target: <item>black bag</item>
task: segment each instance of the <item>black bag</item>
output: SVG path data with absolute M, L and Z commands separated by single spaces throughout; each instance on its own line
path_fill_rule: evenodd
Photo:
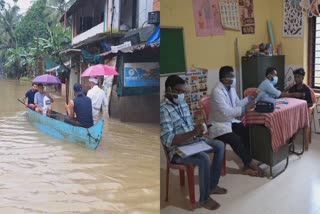
M 270 113 L 274 111 L 275 107 L 275 103 L 271 102 L 262 101 L 258 101 L 256 104 L 255 111 L 261 113 Z

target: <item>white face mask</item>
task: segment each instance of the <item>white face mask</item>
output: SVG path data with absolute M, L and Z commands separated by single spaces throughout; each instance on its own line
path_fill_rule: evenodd
M 236 88 L 236 77 L 235 79 L 234 77 L 233 82 L 231 85 L 231 87 Z
M 235 88 L 236 86 L 236 78 L 234 77 L 232 78 L 224 78 L 227 80 L 232 80 L 233 81 L 231 85 L 228 86 Z
M 173 100 L 176 104 L 180 104 L 184 102 L 184 95 L 186 94 L 183 93 L 181 94 L 176 95 L 179 96 L 177 98 L 173 98 Z

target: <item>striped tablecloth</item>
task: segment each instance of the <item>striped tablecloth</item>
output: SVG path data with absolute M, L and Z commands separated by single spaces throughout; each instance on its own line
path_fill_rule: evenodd
M 272 138 L 272 147 L 273 151 L 277 151 L 280 146 L 285 144 L 299 129 L 303 128 L 308 127 L 309 123 L 308 111 L 308 107 L 306 101 L 292 98 L 282 98 L 289 103 L 287 104 L 276 104 L 276 108 L 274 112 L 270 113 L 258 113 L 252 110 L 246 113 L 242 120 L 244 124 L 250 125 L 251 124 L 262 124 L 266 126 L 270 131 Z

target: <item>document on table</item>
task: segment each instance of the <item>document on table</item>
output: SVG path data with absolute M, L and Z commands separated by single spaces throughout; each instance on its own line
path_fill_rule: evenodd
M 208 144 L 203 141 L 201 141 L 187 145 L 181 146 L 176 148 L 176 151 L 178 155 L 184 158 L 198 153 L 200 152 L 207 151 L 213 149 Z

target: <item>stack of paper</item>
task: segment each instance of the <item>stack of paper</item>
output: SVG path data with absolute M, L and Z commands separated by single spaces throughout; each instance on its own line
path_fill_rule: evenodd
M 182 157 L 187 157 L 196 154 L 200 152 L 207 151 L 213 149 L 208 144 L 203 141 L 201 141 L 199 142 L 193 143 L 188 145 L 177 147 L 176 150 L 177 154 L 181 156 Z

